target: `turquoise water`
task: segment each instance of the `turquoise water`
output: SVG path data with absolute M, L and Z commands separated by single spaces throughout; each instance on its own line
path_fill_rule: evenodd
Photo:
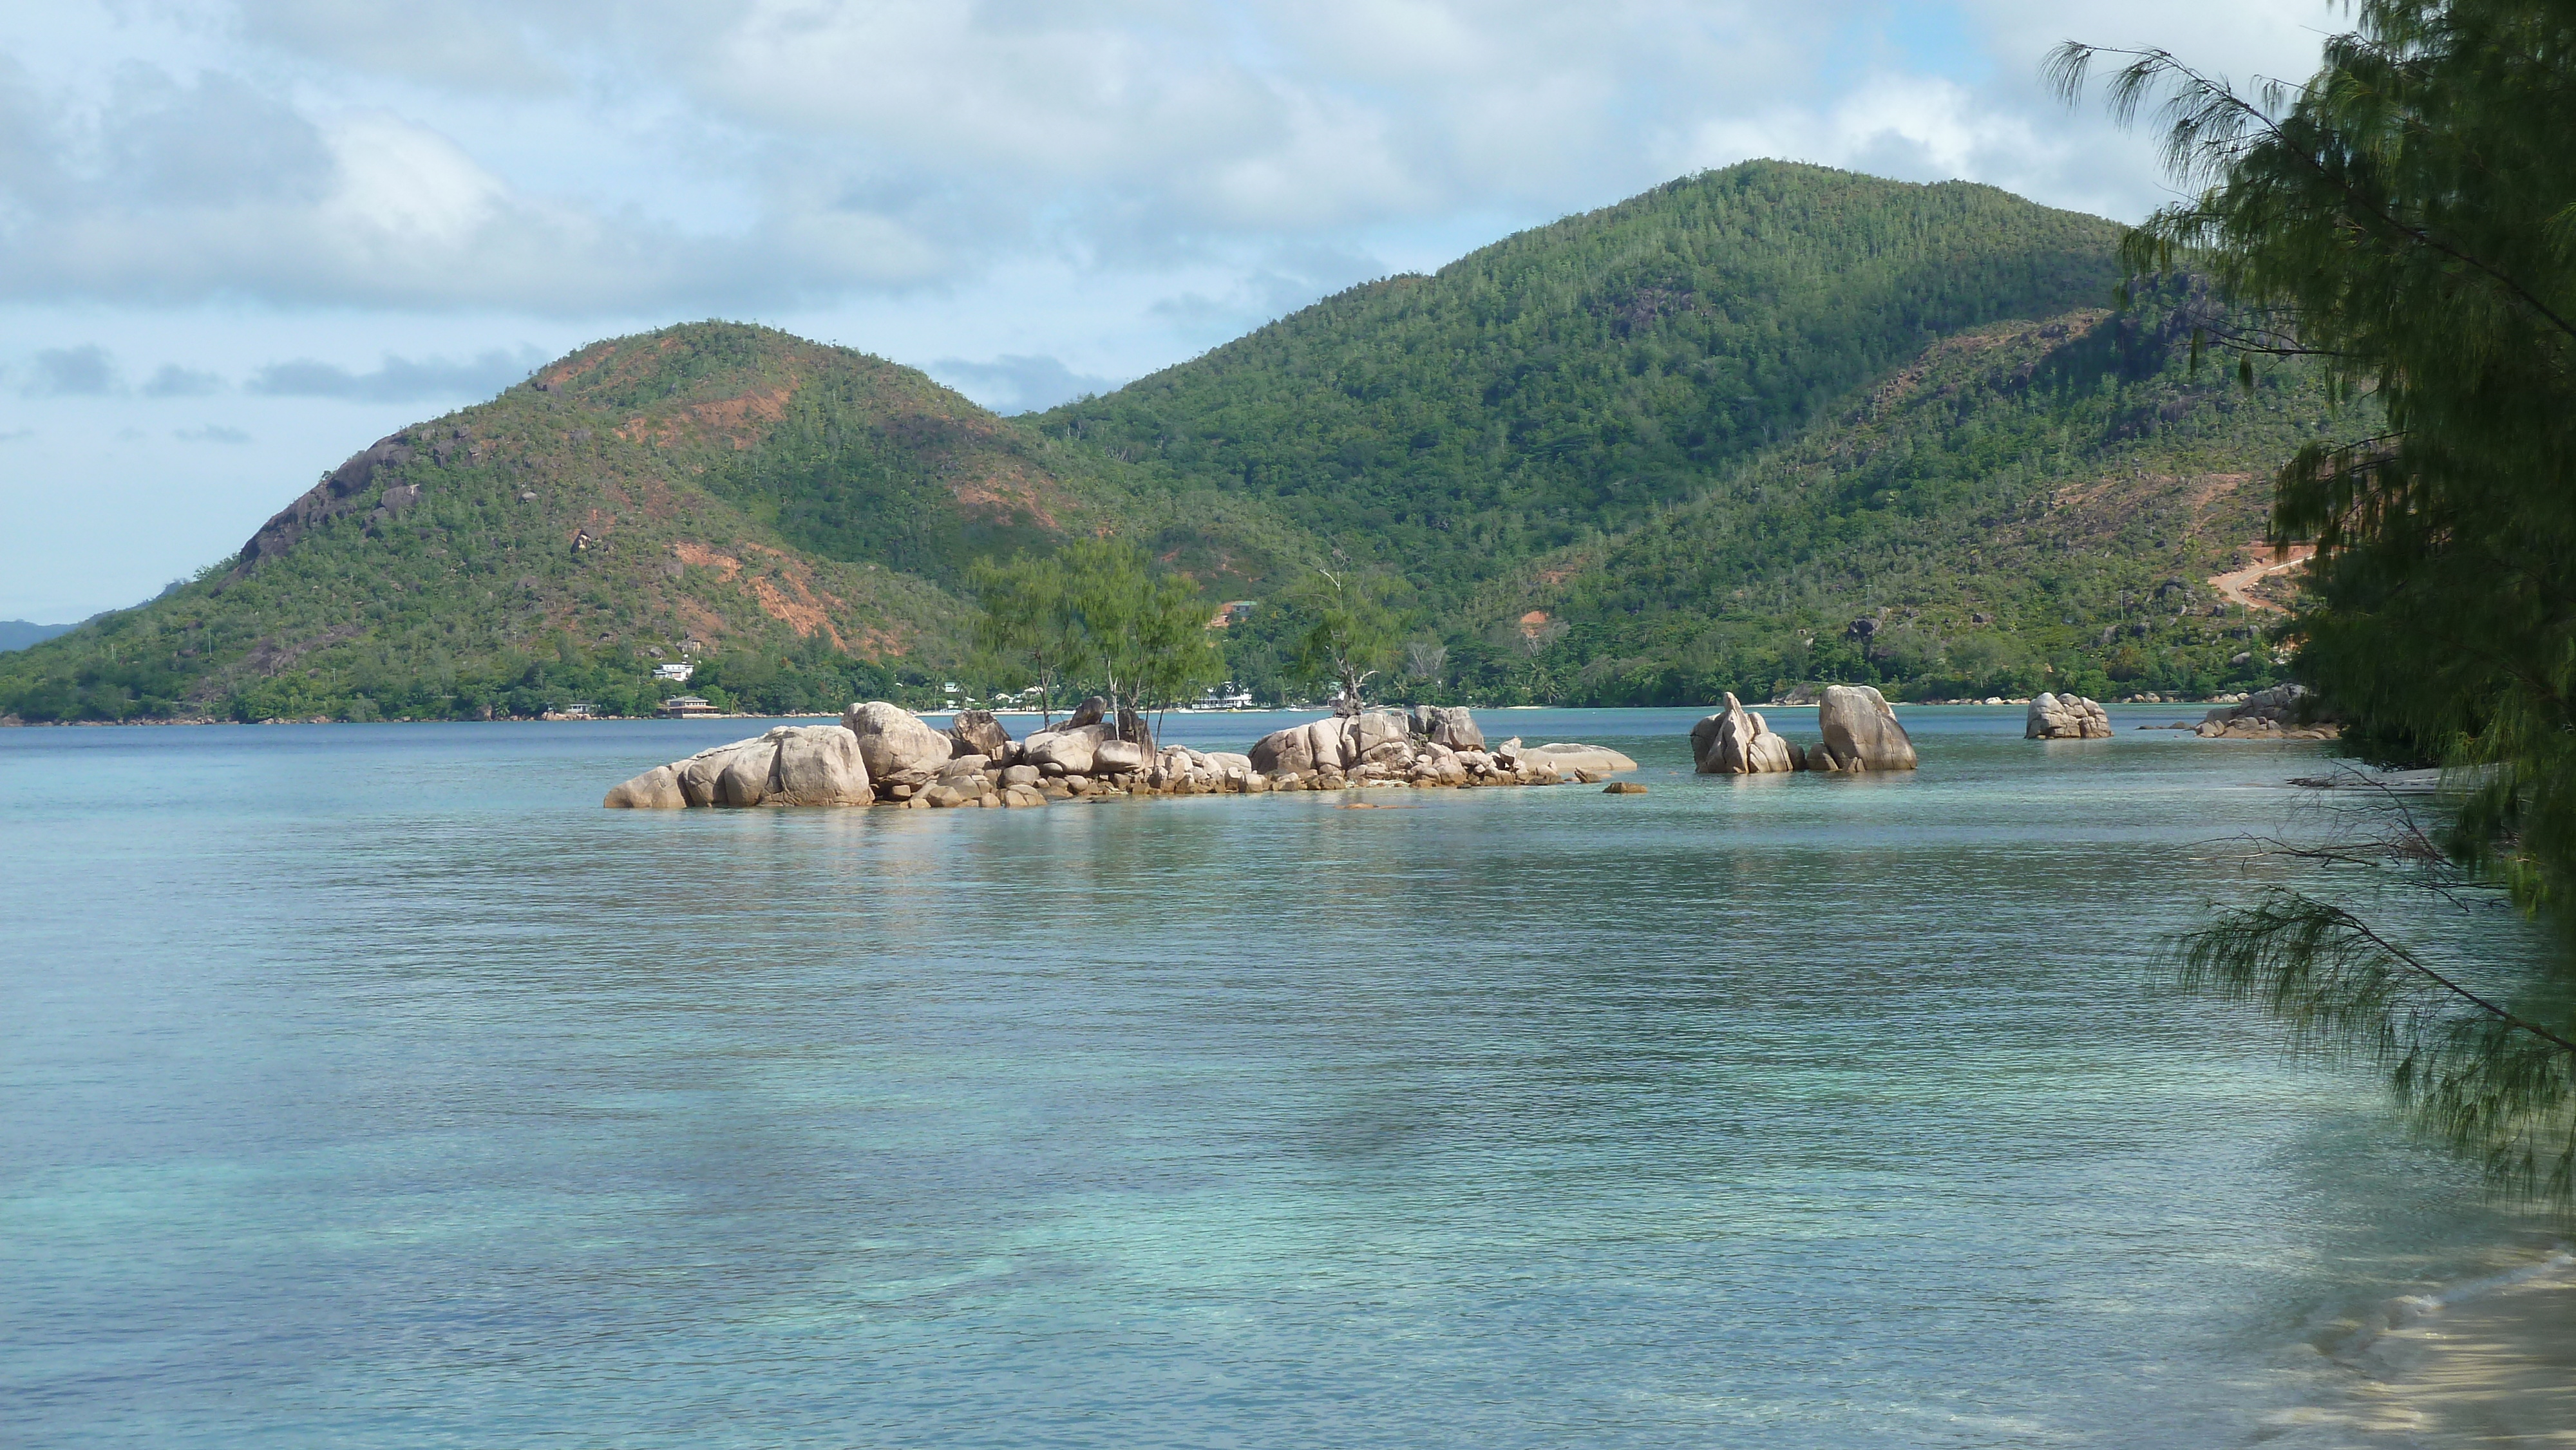
M 1680 711 L 1492 712 L 1486 732 L 1613 743 L 1643 763 L 1644 797 L 1577 789 L 1386 793 L 1411 809 L 1350 812 L 1325 795 L 1135 801 L 1006 812 L 603 812 L 607 784 L 747 729 L 744 721 L 0 731 L 0 861 L 14 944 L 0 968 L 0 1443 L 54 1446 L 2203 1446 L 2254 1442 L 2338 1373 L 2317 1351 L 2362 1305 L 2469 1269 L 2515 1234 L 2450 1167 L 2403 1144 L 2358 1076 L 2285 1061 L 2259 1022 L 2154 988 L 2157 938 L 2242 881 L 2211 842 L 2280 823 L 2314 747 L 2206 743 L 2159 731 L 2043 746 L 2021 741 L 2017 709 L 1912 710 L 1920 777 L 1692 779 Z M 1171 738 L 1239 747 L 1274 720 L 1174 716 Z

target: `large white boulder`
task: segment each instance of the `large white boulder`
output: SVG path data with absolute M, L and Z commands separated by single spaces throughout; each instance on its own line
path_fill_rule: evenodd
M 1114 737 L 1112 727 L 1096 724 L 1034 734 L 1022 743 L 1022 763 L 1042 767 L 1053 763 L 1066 775 L 1088 775 L 1094 771 L 1096 753 L 1101 745 Z
M 2109 738 L 2113 732 L 2106 711 L 2098 702 L 2070 693 L 2062 695 L 2044 692 L 2032 699 L 2026 715 L 2025 738 L 2037 740 Z
M 1522 749 L 1518 757 L 1526 763 L 1544 766 L 1560 774 L 1572 774 L 1580 770 L 1603 774 L 1637 769 L 1636 762 L 1622 753 L 1599 746 L 1566 742 L 1553 742 Z
M 979 754 L 996 761 L 1006 760 L 1012 753 L 1012 737 L 990 710 L 972 709 L 958 711 L 948 732 L 952 742 L 952 749 L 957 755 Z
M 1341 771 L 1356 763 L 1347 718 L 1335 717 L 1312 722 L 1305 727 L 1309 749 L 1315 769 Z
M 778 727 L 768 736 L 778 743 L 767 803 L 812 806 L 869 804 L 874 796 L 857 736 L 840 725 Z
M 1818 705 L 1821 742 L 1816 750 L 1808 752 L 1810 768 L 1835 771 L 1886 771 L 1915 769 L 1918 761 L 1910 739 L 1881 693 L 1875 687 L 1834 685 L 1826 688 Z
M 1270 732 L 1252 746 L 1247 758 L 1252 768 L 1263 775 L 1304 774 L 1312 772 L 1316 766 L 1306 726 L 1293 726 Z
M 1415 706 L 1411 712 L 1410 722 L 1414 734 L 1455 751 L 1482 749 L 1486 742 L 1470 711 L 1464 707 Z
M 777 747 L 770 745 L 766 751 L 741 751 L 729 756 L 717 779 L 717 803 L 737 807 L 759 806 L 770 795 Z
M 673 765 L 663 765 L 634 777 L 609 790 L 602 803 L 607 808 L 667 809 L 687 807 L 688 803 L 680 788 L 678 771 Z
M 1142 770 L 1148 765 L 1149 757 L 1145 746 L 1125 740 L 1113 738 L 1101 741 L 1094 750 L 1090 774 L 1099 775 L 1120 774 Z
M 775 744 L 764 737 L 757 737 L 710 748 L 673 764 L 686 806 L 703 807 L 726 803 L 719 785 L 720 778 L 740 759 L 757 762 L 763 779 L 776 754 Z
M 1351 741 L 1350 752 L 1362 758 L 1369 758 L 1372 752 L 1389 745 L 1401 746 L 1407 741 L 1409 730 L 1404 717 L 1386 711 L 1373 711 L 1351 717 L 1347 724 L 1347 738 Z
M 1725 695 L 1726 709 L 1703 718 L 1690 732 L 1697 773 L 1744 774 L 1786 772 L 1796 768 L 1797 751 L 1782 737 L 1771 731 L 1762 715 L 1746 710 L 1731 691 Z
M 952 739 L 900 707 L 883 701 L 854 703 L 845 710 L 842 725 L 857 737 L 865 770 L 872 781 L 898 779 L 917 784 L 934 774 L 954 755 Z

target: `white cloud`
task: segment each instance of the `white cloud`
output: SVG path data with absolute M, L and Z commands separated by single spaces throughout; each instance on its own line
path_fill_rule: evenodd
M 493 349 L 466 363 L 434 358 L 416 360 L 388 355 L 377 369 L 365 372 L 309 358 L 266 365 L 255 374 L 245 390 L 261 396 L 352 399 L 376 402 L 477 401 L 526 378 L 547 357 L 534 348 L 514 353 Z
M 0 8 L 0 310 L 11 337 L 0 434 L 15 434 L 0 510 L 49 521 L 41 538 L 99 539 L 98 552 L 0 542 L 0 611 L 75 618 L 224 550 L 316 473 L 431 403 L 469 400 L 524 372 L 523 355 L 692 316 L 748 316 L 918 363 L 1003 408 L 1150 372 L 1357 280 L 1440 265 L 1475 245 L 1698 169 L 1769 154 L 1927 180 L 1964 175 L 2058 205 L 2135 218 L 2165 197 L 2148 142 L 2044 94 L 2037 65 L 2060 39 L 2164 44 L 2225 74 L 2301 77 L 2347 13 L 2318 0 L 2185 0 L 2148 10 L 2096 0 L 1821 0 L 1801 7 L 1722 0 L 864 0 L 290 0 L 59 0 Z M 218 450 L 180 441 L 215 394 L 246 443 Z M 77 511 L 110 505 L 139 526 L 82 529 Z M 91 348 L 97 368 L 38 362 Z M 118 356 L 158 368 L 129 386 Z
M 1522 0 L 1163 0 L 1126 4 L 1008 0 L 574 0 L 539 10 L 487 0 L 358 6 L 327 0 L 236 0 L 227 27 L 125 24 L 134 51 L 47 91 L 13 68 L 0 79 L 0 296 L 176 301 L 237 295 L 289 306 L 496 307 L 569 316 L 732 310 L 928 286 L 969 287 L 1012 256 L 1059 255 L 1093 268 L 1156 267 L 1496 209 L 1535 219 L 1609 202 L 1685 170 L 1765 153 L 2022 187 L 2048 200 L 2135 215 L 2158 197 L 2143 145 L 2040 94 L 2037 61 L 2065 33 L 2136 39 L 2133 10 L 1992 0 L 1888 8 L 1851 0 L 1778 8 L 1737 0 L 1605 0 L 1581 8 Z M 2219 69 L 2297 71 L 2313 56 L 2321 5 L 2195 1 L 2155 14 L 2164 40 L 2208 46 Z M 176 35 L 194 65 L 164 63 Z

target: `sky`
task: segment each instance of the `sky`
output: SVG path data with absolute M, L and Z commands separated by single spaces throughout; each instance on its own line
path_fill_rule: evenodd
M 1730 0 L 1238 0 L 160 0 L 49 0 L 0 8 L 0 617 L 60 623 L 136 602 L 226 555 L 321 474 L 381 435 L 487 397 L 584 342 L 708 316 L 757 321 L 910 364 L 1001 412 L 1046 406 L 1169 366 L 1358 281 L 1435 267 L 1519 229 L 1612 203 L 1676 176 L 1766 155 L 1921 181 L 1970 178 L 2056 205 L 2133 221 L 2169 197 L 2147 140 L 2049 95 L 2038 67 L 2059 40 L 2162 46 L 2232 79 L 2305 77 L 2345 12 L 2324 0 L 1904 4 Z

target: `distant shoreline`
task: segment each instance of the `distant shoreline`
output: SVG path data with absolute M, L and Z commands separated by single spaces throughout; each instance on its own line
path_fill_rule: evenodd
M 212 726 L 469 724 L 474 725 L 572 725 L 661 722 L 673 720 L 791 720 L 832 718 L 828 711 L 785 714 L 715 713 L 675 717 L 654 715 L 551 719 L 513 716 L 482 720 L 438 719 L 390 719 L 351 721 L 317 717 L 242 721 L 205 717 L 141 717 L 123 720 L 30 721 L 0 717 L 0 728 L 94 728 Z M 1518 710 L 1713 710 L 1721 705 L 1688 704 L 1645 706 L 1471 706 L 1467 708 L 1501 711 Z M 1325 705 L 1291 705 L 1232 710 L 1169 711 L 1186 718 L 1326 712 Z M 1999 706 L 1970 701 L 1892 702 L 1898 709 L 2013 709 L 2026 705 L 2027 701 L 2011 701 Z M 2105 702 L 2107 707 L 2146 710 L 2214 709 L 2224 701 L 2169 701 L 2150 703 Z M 1810 707 L 1814 702 L 1769 701 L 1749 708 L 1782 709 Z M 997 717 L 1038 717 L 1040 710 L 992 710 Z M 961 706 L 917 711 L 923 717 L 954 715 Z

